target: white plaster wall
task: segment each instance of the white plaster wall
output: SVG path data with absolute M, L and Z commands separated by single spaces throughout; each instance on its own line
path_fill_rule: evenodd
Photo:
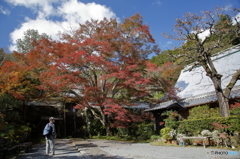
M 192 70 L 193 71 L 188 72 L 186 67 L 181 73 L 175 86 L 180 90 L 177 94 L 180 98 L 184 98 L 203 94 L 213 91 L 214 91 L 214 87 L 212 82 L 210 78 L 206 75 L 206 73 L 202 67 L 197 67 Z M 220 54 L 214 57 L 213 56 L 214 62 L 214 64 L 219 74 L 223 75 L 222 80 L 222 84 L 223 88 L 225 88 L 229 82 L 233 73 L 237 71 L 236 70 L 240 69 L 240 52 L 239 48 L 235 48 Z M 236 86 L 239 85 L 240 87 L 240 81 L 236 82 Z

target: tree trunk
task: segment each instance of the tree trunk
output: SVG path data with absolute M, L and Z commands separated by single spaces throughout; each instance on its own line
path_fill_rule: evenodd
M 216 92 L 218 99 L 219 106 L 220 110 L 220 113 L 222 117 L 228 117 L 230 115 L 229 110 L 229 105 L 228 98 L 224 96 L 226 95 L 223 94 L 223 92 Z
M 223 91 L 221 77 L 222 79 L 222 75 L 218 73 L 214 65 L 210 55 L 206 53 L 205 53 L 203 57 L 202 64 L 202 65 L 206 72 L 206 75 L 211 78 L 211 79 L 213 83 L 218 100 L 219 107 L 220 111 L 220 115 L 223 117 L 226 117 L 230 115 L 229 110 L 229 104 L 228 97 L 226 97 Z
M 64 104 L 63 114 L 64 122 L 64 137 L 66 137 L 66 115 L 65 106 L 65 102 Z
M 110 136 L 111 132 L 110 134 L 110 128 L 109 124 L 106 124 L 105 128 L 106 130 L 106 136 Z
M 108 115 L 104 115 L 104 125 L 106 132 L 106 136 L 110 136 L 111 135 L 109 122 L 108 117 Z
M 92 138 L 90 137 L 92 137 L 91 133 L 90 129 L 91 131 L 91 125 L 88 115 L 87 111 L 89 110 L 87 108 L 86 110 L 87 107 L 84 109 L 84 113 L 86 118 L 85 117 L 86 122 L 85 120 L 87 129 L 88 137 Z
M 105 128 L 106 132 L 106 136 L 109 136 L 110 134 L 110 128 L 107 115 L 104 114 L 102 110 L 100 111 L 102 118 L 101 124 L 102 122 L 102 124 Z
M 103 112 L 103 108 L 102 110 L 100 107 L 97 109 L 100 113 L 100 115 L 97 114 L 99 113 L 96 113 L 94 109 L 90 109 L 90 110 L 95 117 L 95 118 L 99 120 L 104 128 L 105 128 L 106 132 L 106 136 L 109 136 L 110 134 L 110 127 L 107 115 L 106 116 Z
M 233 75 L 229 83 L 225 89 L 224 94 L 225 96 L 229 98 L 231 93 L 231 91 L 234 86 L 239 79 L 240 81 L 240 69 L 238 69 Z
M 26 118 L 26 103 L 25 105 L 26 101 L 23 101 L 23 121 L 25 124 Z
M 213 77 L 212 80 L 214 84 L 215 91 L 218 99 L 219 108 L 220 110 L 220 114 L 222 117 L 226 117 L 230 115 L 229 110 L 229 104 L 228 97 L 225 96 L 221 85 L 221 78 L 217 77 Z

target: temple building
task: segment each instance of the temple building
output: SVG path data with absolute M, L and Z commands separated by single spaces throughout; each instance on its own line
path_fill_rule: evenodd
M 177 89 L 177 99 L 155 104 L 154 107 L 144 110 L 153 113 L 155 118 L 155 131 L 158 135 L 160 129 L 164 126 L 158 124 L 163 121 L 164 116 L 161 116 L 161 113 L 167 110 L 177 110 L 180 115 L 184 118 L 187 118 L 189 114 L 189 110 L 193 107 L 207 104 L 211 107 L 218 107 L 218 100 L 215 91 L 213 83 L 209 77 L 205 75 L 206 73 L 202 66 L 197 66 L 190 70 L 191 66 L 192 65 L 188 65 L 182 70 L 180 75 L 175 85 Z M 222 51 L 216 54 L 212 58 L 213 62 L 218 72 L 218 73 L 222 75 L 222 87 L 224 90 L 230 81 L 232 76 L 236 71 L 240 69 L 240 45 L 237 45 Z M 232 99 L 240 98 L 240 79 L 232 89 L 230 97 L 230 105 L 235 101 Z

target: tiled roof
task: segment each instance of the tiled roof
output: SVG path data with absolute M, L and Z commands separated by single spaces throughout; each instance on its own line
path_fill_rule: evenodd
M 133 102 L 132 101 L 131 106 L 123 105 L 122 106 L 126 108 L 133 109 L 149 109 L 151 104 L 148 102 Z
M 59 107 L 63 106 L 63 103 L 61 101 L 57 100 L 52 100 L 38 101 L 34 100 L 36 101 L 29 101 L 25 104 L 28 106 L 48 106 Z
M 165 102 L 156 104 L 153 108 L 146 109 L 145 111 L 151 111 L 161 109 L 167 108 L 167 107 L 176 103 L 178 103 L 174 100 L 172 100 Z
M 157 104 L 152 108 L 147 109 L 144 111 L 152 111 L 162 109 L 166 109 L 172 107 L 173 105 L 177 106 L 177 105 L 182 107 L 184 108 L 192 106 L 200 105 L 208 103 L 216 102 L 217 101 L 217 97 L 215 92 L 210 92 L 208 93 L 207 93 L 200 95 L 187 98 L 178 100 L 179 101 L 173 100 L 172 100 L 165 102 Z M 240 86 L 235 86 L 233 90 L 231 91 L 230 98 L 233 98 L 240 97 Z
M 129 107 L 129 108 L 134 109 L 146 109 L 150 108 L 150 103 L 144 102 L 135 102 L 135 105 Z
M 156 104 L 153 108 L 146 109 L 145 111 L 152 111 L 162 109 L 167 109 L 173 107 L 178 107 L 183 108 L 183 106 L 181 102 L 182 101 L 171 100 L 166 102 Z
M 185 107 L 199 105 L 203 104 L 208 103 L 216 102 L 218 100 L 215 92 L 213 91 L 211 92 L 200 95 L 187 98 L 184 99 L 180 102 L 183 107 Z M 235 86 L 233 90 L 231 91 L 230 98 L 239 98 L 240 96 L 240 86 Z
M 184 100 L 181 102 L 184 107 L 198 105 L 206 103 L 209 103 L 217 101 L 217 97 L 216 94 L 209 93 L 209 95 L 205 96 L 197 97 L 189 99 L 188 98 Z

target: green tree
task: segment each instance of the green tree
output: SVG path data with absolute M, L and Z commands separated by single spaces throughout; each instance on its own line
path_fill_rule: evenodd
M 2 117 L 3 123 L 7 122 L 8 123 L 20 123 L 21 121 L 20 114 L 18 109 L 21 104 L 22 106 L 22 102 L 18 100 L 11 95 L 6 93 L 2 94 L 0 94 L 0 116 Z
M 168 62 L 179 64 L 180 64 L 183 62 L 179 59 L 174 58 L 172 57 L 180 54 L 182 50 L 180 48 L 176 48 L 173 50 L 167 50 L 163 51 L 159 54 L 157 56 L 153 56 L 151 60 L 151 62 L 156 64 L 156 65 L 160 67 Z
M 33 49 L 35 43 L 43 38 L 45 38 L 49 39 L 50 37 L 50 36 L 44 33 L 43 34 L 39 34 L 38 30 L 30 29 L 28 29 L 25 33 L 24 31 L 24 36 L 16 41 L 17 45 L 17 52 L 22 53 L 26 53 Z
M 1 47 L 0 49 L 0 65 L 1 67 L 3 63 L 5 58 L 5 53 L 3 49 Z

